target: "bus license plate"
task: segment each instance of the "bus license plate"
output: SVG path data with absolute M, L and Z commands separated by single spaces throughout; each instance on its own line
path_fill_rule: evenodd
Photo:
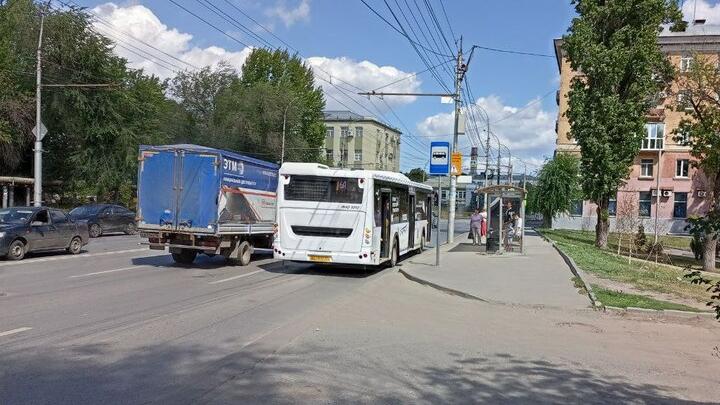
M 332 260 L 331 256 L 319 255 L 309 255 L 309 260 L 313 262 L 325 263 L 329 263 L 333 261 Z

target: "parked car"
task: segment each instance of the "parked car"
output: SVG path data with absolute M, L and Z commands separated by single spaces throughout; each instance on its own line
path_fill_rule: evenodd
M 105 204 L 89 204 L 80 206 L 69 212 L 71 218 L 79 220 L 86 220 L 88 223 L 90 237 L 95 238 L 107 233 L 114 232 L 123 232 L 127 234 L 135 234 L 136 230 L 135 213 L 119 205 Z
M 43 207 L 14 207 L 12 208 L 0 209 L 0 257 L 6 257 L 11 260 L 21 260 L 28 252 L 36 252 L 66 249 L 70 254 L 77 254 L 81 252 L 83 246 L 87 244 L 89 239 L 87 222 L 79 220 L 73 220 L 61 210 Z

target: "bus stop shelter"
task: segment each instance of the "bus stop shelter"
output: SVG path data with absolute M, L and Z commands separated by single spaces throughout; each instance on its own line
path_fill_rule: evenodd
M 487 252 L 501 253 L 507 251 L 516 251 L 516 247 L 520 253 L 524 253 L 525 202 L 526 196 L 526 189 L 510 185 L 493 185 L 478 189 L 477 193 L 485 196 L 485 208 L 487 212 L 488 229 L 487 242 Z

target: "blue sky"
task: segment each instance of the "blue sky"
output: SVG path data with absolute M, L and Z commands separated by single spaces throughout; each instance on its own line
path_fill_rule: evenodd
M 358 0 L 228 0 L 300 52 L 316 70 L 318 82 L 333 98 L 327 96 L 328 108 L 344 108 L 339 102 L 361 114 L 378 116 L 403 130 L 405 139 L 402 145 L 401 166 L 403 170 L 424 165 L 430 140 L 440 140 L 451 131 L 451 106 L 440 102 L 438 98 L 385 98 L 392 110 L 381 99 L 370 102 L 365 98 L 345 94 L 326 82 L 331 81 L 348 93 L 356 87 L 369 90 L 426 68 L 406 39 L 391 29 Z M 555 60 L 551 58 L 516 55 L 476 50 L 467 76 L 476 102 L 487 110 L 492 122 L 514 114 L 493 127 L 493 133 L 532 169 L 554 150 L 554 124 L 557 113 L 553 91 L 557 89 L 558 72 Z M 241 64 L 248 51 L 239 41 L 251 46 L 263 46 L 257 39 L 243 33 L 195 1 L 175 1 L 214 24 L 237 41 L 210 27 L 168 0 L 145 0 L 109 3 L 86 0 L 74 1 L 88 7 L 114 27 L 114 33 L 101 23 L 96 28 L 120 39 L 120 32 L 129 33 L 195 66 L 216 63 L 223 58 L 236 66 Z M 574 13 L 568 0 L 515 0 L 497 1 L 443 0 L 454 34 L 462 37 L 465 50 L 473 45 L 553 55 L 552 40 L 565 32 Z M 443 90 L 428 72 L 384 90 L 435 92 Z M 429 18 L 424 0 L 387 0 L 408 30 L 400 10 L 411 20 L 409 10 L 414 10 L 422 26 L 416 2 Z M 225 0 L 210 0 L 211 3 L 253 29 L 261 37 L 281 47 L 279 42 L 228 5 Z M 174 75 L 172 71 L 122 49 L 117 52 L 126 57 L 137 66 L 165 77 Z M 442 13 L 440 0 L 429 0 L 446 35 L 451 35 Z M 388 19 L 392 18 L 383 0 L 365 0 Z M 700 14 L 720 11 L 705 0 L 700 0 Z M 157 57 L 156 62 L 174 60 L 131 41 Z M 463 137 L 461 147 L 469 145 L 468 137 Z M 451 80 L 445 73 L 444 82 L 451 86 Z M 523 162 L 517 161 L 513 165 L 521 167 Z

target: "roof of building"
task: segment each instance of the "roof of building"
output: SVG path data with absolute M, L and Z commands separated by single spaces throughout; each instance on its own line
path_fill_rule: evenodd
M 685 30 L 677 32 L 670 31 L 670 25 L 664 25 L 662 30 L 658 35 L 658 41 L 662 46 L 665 51 L 675 52 L 680 51 L 689 51 L 691 48 L 702 51 L 713 51 L 720 50 L 720 25 L 708 24 L 698 22 L 695 24 L 688 24 Z M 562 65 L 562 50 L 563 38 L 556 38 L 554 41 L 554 49 L 559 71 Z
M 346 122 L 350 121 L 361 122 L 372 122 L 384 127 L 399 134 L 403 133 L 399 129 L 381 121 L 374 117 L 368 116 L 363 116 L 348 110 L 327 110 L 323 112 L 324 117 L 324 121 L 329 121 Z

